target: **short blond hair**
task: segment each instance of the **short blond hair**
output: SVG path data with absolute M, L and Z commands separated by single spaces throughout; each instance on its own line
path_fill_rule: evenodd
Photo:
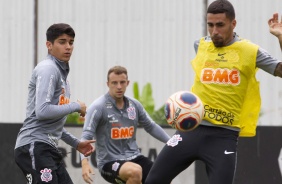
M 109 82 L 109 75 L 112 73 L 114 73 L 118 75 L 123 74 L 127 75 L 125 76 L 128 77 L 127 73 L 127 69 L 125 67 L 121 66 L 115 66 L 111 68 L 110 68 L 107 75 L 107 79 Z

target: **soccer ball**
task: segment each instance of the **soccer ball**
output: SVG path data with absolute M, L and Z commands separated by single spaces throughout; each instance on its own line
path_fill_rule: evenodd
M 181 131 L 190 131 L 194 129 L 199 125 L 202 120 L 204 114 L 204 110 L 202 102 L 198 96 L 193 93 L 189 91 L 180 91 L 171 95 L 166 102 L 164 110 L 165 110 L 165 113 L 166 119 L 168 123 L 171 127 Z

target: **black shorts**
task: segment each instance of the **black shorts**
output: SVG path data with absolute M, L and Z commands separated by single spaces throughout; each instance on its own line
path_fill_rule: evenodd
M 28 184 L 68 184 L 73 184 L 73 183 L 68 173 L 65 168 L 63 161 L 63 157 L 59 150 L 46 143 L 40 142 L 35 142 L 15 149 L 15 160 L 17 164 L 23 172 L 26 178 L 27 178 Z
M 238 132 L 219 127 L 205 126 L 201 125 L 191 132 L 184 132 L 176 131 L 175 135 L 168 141 L 157 157 L 145 183 L 146 184 L 170 184 L 173 179 L 180 173 L 192 164 L 196 160 L 200 160 L 204 162 L 206 166 L 207 176 L 208 174 L 209 184 L 232 184 L 236 168 L 237 152 Z
M 142 168 L 142 183 L 145 183 L 145 181 L 150 170 L 153 164 L 153 162 L 146 157 L 145 157 L 142 155 L 139 156 L 131 160 L 118 160 L 109 162 L 104 165 L 101 171 L 101 176 L 107 181 L 114 184 L 125 184 L 126 182 L 119 178 L 119 171 L 122 165 L 127 162 L 132 162 L 137 164 L 141 166 Z M 113 165 L 118 163 L 119 165 L 119 166 L 117 170 L 115 172 L 112 168 Z

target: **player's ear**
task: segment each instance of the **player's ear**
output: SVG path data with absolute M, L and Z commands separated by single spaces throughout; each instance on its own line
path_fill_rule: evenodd
M 127 87 L 129 85 L 130 81 L 128 79 L 127 82 Z
M 232 22 L 232 26 L 234 30 L 235 28 L 237 23 L 235 18 Z
M 46 46 L 49 51 L 52 47 L 52 43 L 50 41 L 46 41 Z

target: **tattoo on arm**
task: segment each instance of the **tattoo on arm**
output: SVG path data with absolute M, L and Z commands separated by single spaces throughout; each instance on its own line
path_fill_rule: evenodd
M 282 78 L 282 62 L 279 62 L 276 67 L 274 72 L 274 76 L 277 76 Z

